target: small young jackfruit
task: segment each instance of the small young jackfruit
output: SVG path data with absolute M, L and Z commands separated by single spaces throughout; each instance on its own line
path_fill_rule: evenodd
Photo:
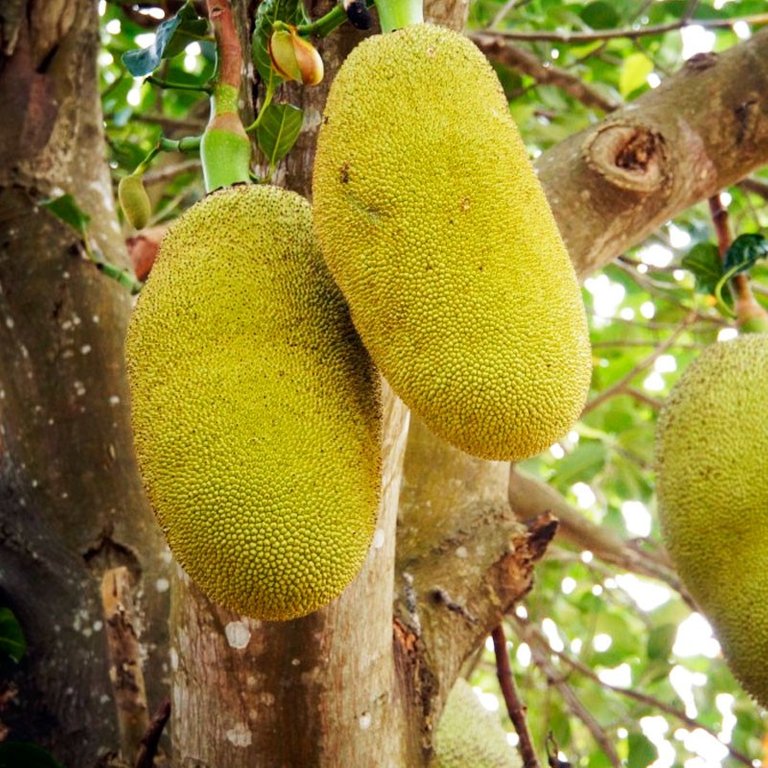
M 129 223 L 136 229 L 143 229 L 148 223 L 151 213 L 151 202 L 144 186 L 142 175 L 132 174 L 122 178 L 118 185 L 118 198 L 124 214 Z
M 431 430 L 464 451 L 488 459 L 521 459 L 539 453 L 567 432 L 582 410 L 592 371 L 585 314 L 575 274 L 542 189 L 538 183 L 495 73 L 471 41 L 447 29 L 421 23 L 363 41 L 345 60 L 331 88 L 319 137 L 313 178 L 314 224 L 323 255 L 350 305 L 353 321 L 375 362 L 394 389 Z
M 765 467 L 768 454 L 768 414 L 765 397 L 768 374 L 768 334 L 755 334 L 712 345 L 689 367 L 673 389 L 661 413 L 657 429 L 656 460 L 658 505 L 664 539 L 681 579 L 714 628 L 728 663 L 741 685 L 763 706 L 768 706 L 768 584 L 764 576 L 768 568 L 768 539 L 766 535 L 766 511 L 768 507 L 768 474 Z
M 505 732 L 496 715 L 488 711 L 483 707 L 467 681 L 459 677 L 448 697 L 435 736 L 434 755 L 430 768 L 519 768 L 521 763 L 518 754 L 507 742 Z
M 145 486 L 175 557 L 195 583 L 213 600 L 258 620 L 287 620 L 310 613 L 336 598 L 359 571 L 373 534 L 380 480 L 380 419 L 377 375 L 351 324 L 343 299 L 323 264 L 312 235 L 309 204 L 298 195 L 272 187 L 246 185 L 214 192 L 181 216 L 170 229 L 129 324 L 127 358 L 136 449 Z

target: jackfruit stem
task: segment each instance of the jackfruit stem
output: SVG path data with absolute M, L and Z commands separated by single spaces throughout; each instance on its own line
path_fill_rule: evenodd
M 376 0 L 375 4 L 377 9 L 382 32 L 387 33 L 409 26 L 424 23 L 423 10 L 423 4 L 421 0 Z
M 738 327 L 741 334 L 752 333 L 768 333 L 768 312 L 757 302 L 752 293 L 748 282 L 745 282 L 747 292 L 737 294 L 735 306 Z
M 217 46 L 218 70 L 210 101 L 210 120 L 201 140 L 200 152 L 206 190 L 208 192 L 238 183 L 250 183 L 250 143 L 239 115 L 238 105 L 242 68 L 242 51 L 233 18 L 230 0 L 207 0 L 209 18 L 213 28 Z

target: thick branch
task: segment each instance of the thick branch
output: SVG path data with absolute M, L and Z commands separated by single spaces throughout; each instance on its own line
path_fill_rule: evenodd
M 535 164 L 578 273 L 584 275 L 604 265 L 683 210 L 747 176 L 752 171 L 768 162 L 768 101 L 765 97 L 765 83 L 768 79 L 768 29 L 722 54 L 693 57 L 677 74 L 599 124 L 573 136 L 544 153 Z
M 545 483 L 512 466 L 509 479 L 509 501 L 517 516 L 524 521 L 534 519 L 549 510 L 559 522 L 558 536 L 583 550 L 589 550 L 599 559 L 630 572 L 660 580 L 685 596 L 685 590 L 664 553 L 651 553 L 636 548 L 604 527 L 592 523 L 574 508 L 556 491 Z

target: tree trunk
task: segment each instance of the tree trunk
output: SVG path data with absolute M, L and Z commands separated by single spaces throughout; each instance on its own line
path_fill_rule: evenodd
M 141 698 L 141 653 L 148 658 L 146 671 L 151 702 L 166 695 L 168 557 L 139 482 L 132 449 L 127 394 L 122 363 L 122 342 L 131 303 L 127 290 L 104 276 L 85 260 L 78 234 L 38 205 L 42 199 L 68 192 L 91 218 L 89 234 L 107 260 L 123 262 L 124 248 L 113 205 L 111 182 L 106 164 L 96 66 L 98 46 L 96 3 L 81 0 L 70 3 L 21 3 L 3 8 L 0 99 L 5 111 L 0 127 L 0 517 L 0 599 L 18 615 L 29 645 L 28 654 L 3 687 L 17 692 L 0 715 L 11 739 L 30 740 L 47 746 L 64 765 L 91 766 L 120 747 L 129 758 L 147 721 L 147 702 Z

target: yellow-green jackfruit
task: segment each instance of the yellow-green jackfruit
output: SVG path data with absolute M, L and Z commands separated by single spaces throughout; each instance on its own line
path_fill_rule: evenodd
M 447 29 L 424 24 L 369 38 L 356 47 L 345 61 L 332 85 L 319 135 L 313 182 L 315 230 L 325 259 L 349 303 L 353 321 L 378 367 L 402 399 L 439 435 L 466 452 L 488 459 L 521 459 L 542 451 L 566 432 L 582 411 L 590 379 L 591 363 L 585 314 L 574 272 L 541 186 L 536 178 L 495 73 L 477 48 L 466 38 Z
M 449 695 L 435 735 L 434 756 L 430 768 L 519 768 L 521 763 L 517 752 L 510 746 L 497 716 L 484 708 L 466 680 L 459 678 Z
M 298 195 L 268 186 L 236 186 L 212 194 L 180 216 L 164 238 L 157 261 L 132 316 L 127 337 L 127 358 L 136 449 L 146 489 L 176 559 L 209 598 L 244 614 L 264 620 L 286 620 L 312 612 L 338 596 L 360 569 L 374 530 L 380 479 L 380 422 L 377 375 L 349 320 L 344 301 L 323 264 L 312 234 L 309 205 Z
M 660 415 L 657 432 L 656 459 L 658 505 L 664 539 L 683 582 L 714 628 L 730 667 L 745 689 L 764 706 L 768 706 L 768 603 L 768 539 L 766 535 L 766 515 L 768 511 L 768 412 L 766 408 L 766 383 L 768 379 L 768 335 L 756 333 L 710 346 L 685 372 L 672 391 Z
M 132 174 L 122 178 L 118 185 L 118 197 L 120 205 L 127 220 L 135 229 L 143 229 L 147 224 L 151 215 L 151 202 L 144 186 L 142 175 Z

